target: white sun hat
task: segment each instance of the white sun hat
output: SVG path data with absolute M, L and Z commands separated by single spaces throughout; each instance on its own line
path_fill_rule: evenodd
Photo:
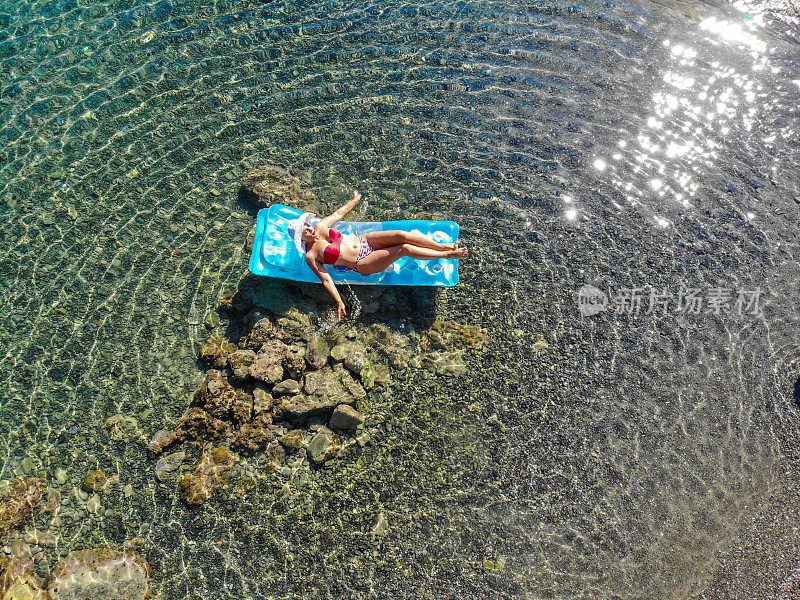
M 305 242 L 302 241 L 302 236 L 303 230 L 306 225 L 310 225 L 311 221 L 317 214 L 310 212 L 306 212 L 295 219 L 288 221 L 287 226 L 288 233 L 293 239 L 295 245 L 298 251 L 299 252 L 304 254 L 306 251 Z

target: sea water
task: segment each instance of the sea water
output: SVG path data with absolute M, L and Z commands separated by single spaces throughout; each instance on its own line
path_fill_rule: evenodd
M 717 593 L 743 564 L 743 596 L 788 581 L 794 564 L 770 555 L 793 525 L 778 507 L 795 504 L 797 336 L 800 74 L 797 21 L 790 5 L 621 1 L 318 2 L 66 0 L 0 3 L 0 480 L 31 473 L 46 476 L 67 500 L 60 515 L 42 514 L 35 524 L 58 537 L 55 548 L 33 548 L 41 574 L 72 549 L 135 546 L 154 564 L 153 591 L 162 598 L 684 598 Z M 368 201 L 358 220 L 391 220 L 424 213 L 459 222 L 469 253 L 457 288 L 426 297 L 351 289 L 348 303 L 371 303 L 372 317 L 400 330 L 424 329 L 433 317 L 486 327 L 490 340 L 484 350 L 467 354 L 468 370 L 461 377 L 437 378 L 410 373 L 379 397 L 375 437 L 357 462 L 335 461 L 299 486 L 270 472 L 258 458 L 241 468 L 256 486 L 219 495 L 197 510 L 180 505 L 173 482 L 157 482 L 144 443 L 182 414 L 203 373 L 195 359 L 220 295 L 236 288 L 245 277 L 255 211 L 240 197 L 239 180 L 250 168 L 265 164 L 286 166 L 332 210 L 359 188 Z M 327 317 L 324 297 L 285 282 L 263 281 L 264 297 Z M 91 515 L 79 490 L 86 471 L 98 468 L 121 475 Z M 756 524 L 764 515 L 776 514 L 779 527 Z

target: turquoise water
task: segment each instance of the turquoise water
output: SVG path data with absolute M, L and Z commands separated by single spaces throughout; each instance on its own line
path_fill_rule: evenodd
M 551 598 L 697 598 L 761 498 L 781 494 L 798 462 L 792 443 L 799 419 L 794 401 L 800 208 L 798 128 L 800 97 L 797 30 L 787 9 L 776 20 L 756 7 L 670 2 L 488 2 L 416 3 L 272 2 L 67 2 L 0 2 L 0 425 L 1 480 L 25 472 L 45 474 L 69 501 L 56 523 L 45 513 L 34 524 L 59 536 L 56 548 L 33 549 L 41 573 L 69 551 L 106 543 L 118 548 L 138 537 L 155 568 L 153 591 L 162 598 Z M 172 483 L 157 483 L 143 441 L 182 414 L 203 373 L 194 359 L 217 299 L 245 279 L 254 211 L 239 198 L 239 181 L 250 166 L 284 164 L 333 209 L 356 187 L 366 194 L 360 220 L 408 219 L 423 211 L 457 221 L 471 251 L 458 287 L 432 296 L 409 290 L 348 290 L 347 303 L 380 306 L 393 329 L 423 328 L 430 315 L 488 328 L 488 347 L 467 356 L 469 370 L 461 379 L 431 378 L 412 372 L 373 400 L 375 442 L 358 461 L 339 461 L 299 486 L 270 474 L 261 458 L 242 466 L 258 480 L 255 489 L 224 492 L 199 510 L 182 507 Z M 646 312 L 651 288 L 678 296 L 681 289 L 760 291 L 758 310 L 741 313 Z M 584 283 L 611 295 L 622 288 L 643 288 L 642 310 L 582 316 L 575 302 Z M 317 288 L 264 280 L 262 291 L 274 308 L 322 313 L 330 307 Z M 89 469 L 119 472 L 121 483 L 103 496 L 100 514 L 89 515 L 73 492 Z M 117 413 L 131 418 L 120 435 L 105 423 Z M 370 534 L 381 513 L 390 525 L 385 537 Z

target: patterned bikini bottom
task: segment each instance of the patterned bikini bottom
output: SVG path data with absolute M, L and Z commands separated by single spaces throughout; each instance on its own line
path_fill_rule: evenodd
M 338 271 L 342 272 L 351 271 L 361 274 L 357 269 L 359 262 L 374 251 L 374 248 L 363 237 L 359 237 L 360 243 L 360 247 L 359 254 L 353 266 L 351 267 L 342 266 L 333 267 Z

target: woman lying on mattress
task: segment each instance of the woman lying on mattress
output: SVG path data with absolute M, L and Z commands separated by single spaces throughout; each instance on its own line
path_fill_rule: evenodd
M 343 270 L 351 270 L 363 276 L 382 272 L 392 263 L 403 257 L 409 257 L 420 260 L 465 258 L 468 253 L 467 247 L 459 247 L 458 242 L 447 244 L 438 243 L 418 234 L 395 230 L 370 232 L 360 236 L 343 234 L 332 227 L 349 213 L 361 199 L 361 194 L 355 190 L 352 200 L 328 216 L 320 220 L 312 226 L 308 224 L 313 215 L 306 213 L 293 234 L 301 239 L 307 263 L 320 279 L 338 305 L 337 316 L 339 320 L 346 314 L 345 305 L 324 265 L 332 265 Z

